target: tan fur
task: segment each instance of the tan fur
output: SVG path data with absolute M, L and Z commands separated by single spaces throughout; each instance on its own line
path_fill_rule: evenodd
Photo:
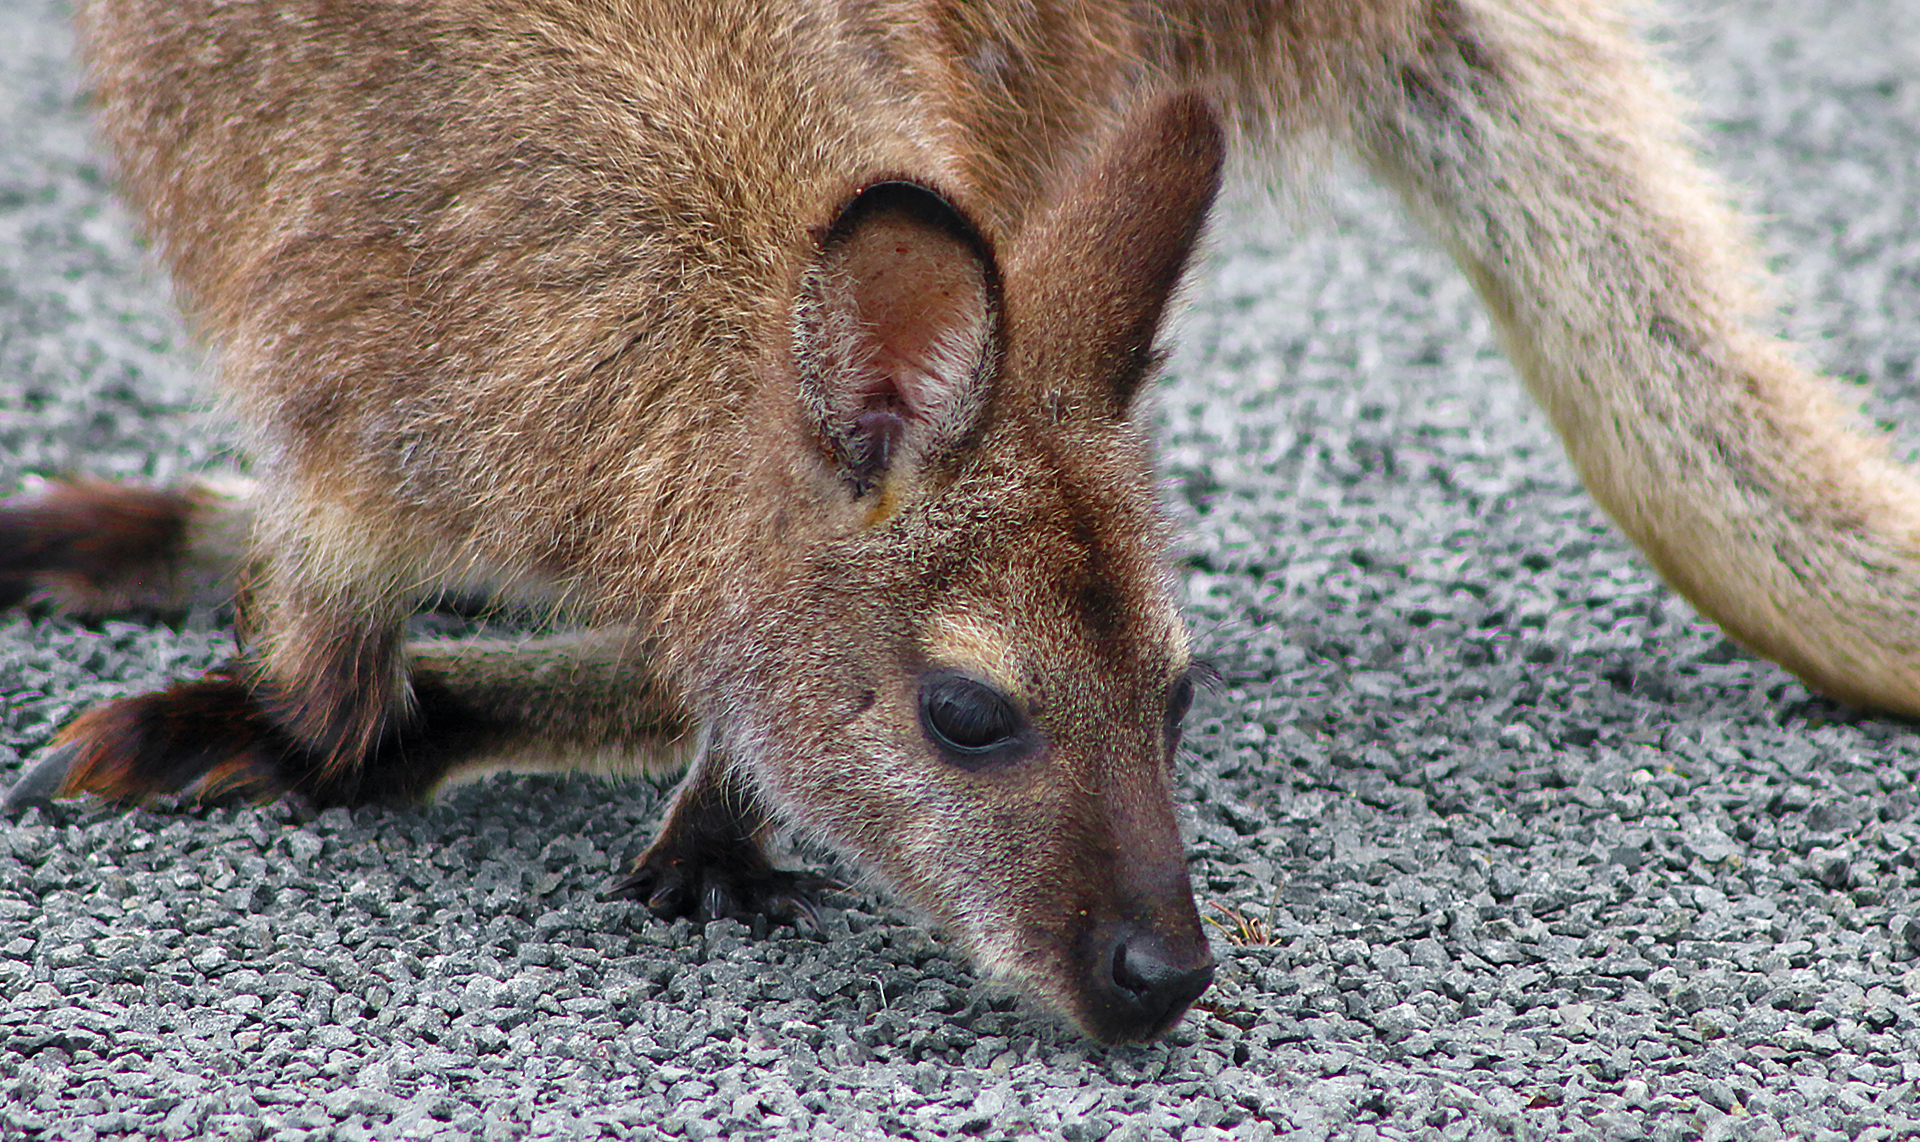
M 668 840 L 756 834 L 758 816 L 714 807 L 764 797 L 773 812 L 855 855 L 974 950 L 1101 1034 L 1071 966 L 1096 928 L 1195 929 L 1160 755 L 1167 694 L 1186 666 L 1135 390 L 1152 368 L 1158 321 L 1212 193 L 1213 158 L 1191 113 L 1144 113 L 1169 91 L 1204 91 L 1250 152 L 1334 143 L 1359 154 L 1457 256 L 1594 494 L 1675 586 L 1738 638 L 1836 698 L 1920 716 L 1920 489 L 1751 318 L 1754 257 L 1684 145 L 1670 97 L 1611 7 L 1586 0 L 1294 0 L 944 4 L 920 0 L 463 0 L 306 7 L 206 0 L 91 0 L 80 13 L 104 131 L 246 418 L 262 463 L 248 684 L 271 699 L 276 725 L 344 775 L 407 725 L 421 680 L 498 696 L 522 727 L 467 759 L 469 768 L 533 751 L 598 765 L 609 750 L 701 747 Z M 445 585 L 484 579 L 546 594 L 618 638 L 528 655 L 402 649 L 400 618 Z M 929 762 L 914 687 L 934 669 L 965 670 L 1000 685 L 1047 738 L 1046 763 L 983 776 Z M 841 234 L 834 219 L 867 188 L 901 177 L 935 189 L 979 226 L 979 243 L 903 212 Z
M 422 640 L 408 644 L 412 672 L 437 677 L 453 689 L 504 714 L 500 720 L 516 732 L 490 740 L 470 753 L 445 784 L 469 783 L 494 772 L 584 772 L 616 777 L 669 774 L 691 760 L 696 738 L 682 708 L 660 686 L 648 667 L 643 638 L 634 630 L 604 629 L 550 637 L 510 639 Z

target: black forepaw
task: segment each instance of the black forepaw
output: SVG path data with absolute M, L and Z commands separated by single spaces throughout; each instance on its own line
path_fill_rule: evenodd
M 638 901 L 662 919 L 690 918 L 697 920 L 728 918 L 750 923 L 757 917 L 806 923 L 818 930 L 816 895 L 834 885 L 825 878 L 809 873 L 775 868 L 754 851 L 751 859 L 718 861 L 659 851 L 658 846 L 642 857 L 631 874 L 609 887 L 609 897 Z

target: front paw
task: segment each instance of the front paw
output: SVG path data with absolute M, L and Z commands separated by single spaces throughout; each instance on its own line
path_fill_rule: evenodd
M 750 856 L 682 853 L 657 844 L 639 859 L 633 872 L 609 888 L 609 897 L 639 901 L 658 917 L 669 920 L 684 917 L 699 920 L 728 918 L 750 923 L 757 917 L 805 923 L 819 929 L 815 898 L 833 884 L 815 874 L 775 868 L 755 849 Z

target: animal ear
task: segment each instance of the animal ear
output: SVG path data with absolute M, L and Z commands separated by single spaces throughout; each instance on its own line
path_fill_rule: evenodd
M 1150 102 L 1134 113 L 1031 222 L 1008 260 L 1006 294 L 1010 377 L 1020 377 L 1027 386 L 1046 385 L 1055 408 L 1088 407 L 1107 416 L 1124 416 L 1141 383 L 1157 365 L 1156 339 L 1166 305 L 1178 287 L 1220 184 L 1225 144 L 1223 131 L 1207 100 L 1194 93 L 1182 93 Z
M 987 242 L 959 212 L 936 192 L 912 182 L 892 181 L 868 186 L 844 208 L 822 241 L 819 257 L 804 277 L 795 313 L 793 349 L 802 401 L 828 462 L 861 497 L 898 471 L 918 469 L 967 438 L 983 413 L 1000 355 L 999 279 Z

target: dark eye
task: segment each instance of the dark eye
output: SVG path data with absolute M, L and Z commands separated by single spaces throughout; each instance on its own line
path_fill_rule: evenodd
M 1020 747 L 1027 724 L 1010 699 L 988 685 L 961 674 L 943 673 L 931 675 L 922 683 L 920 701 L 922 726 L 929 739 L 963 764 L 979 764 Z
M 1177 730 L 1181 725 L 1190 711 L 1194 696 L 1194 684 L 1191 677 L 1184 675 L 1176 681 L 1169 695 L 1166 719 L 1169 727 Z
M 1166 747 L 1170 757 L 1177 749 L 1184 721 L 1191 708 L 1195 691 L 1193 677 L 1190 672 L 1177 679 L 1169 693 L 1165 724 Z

